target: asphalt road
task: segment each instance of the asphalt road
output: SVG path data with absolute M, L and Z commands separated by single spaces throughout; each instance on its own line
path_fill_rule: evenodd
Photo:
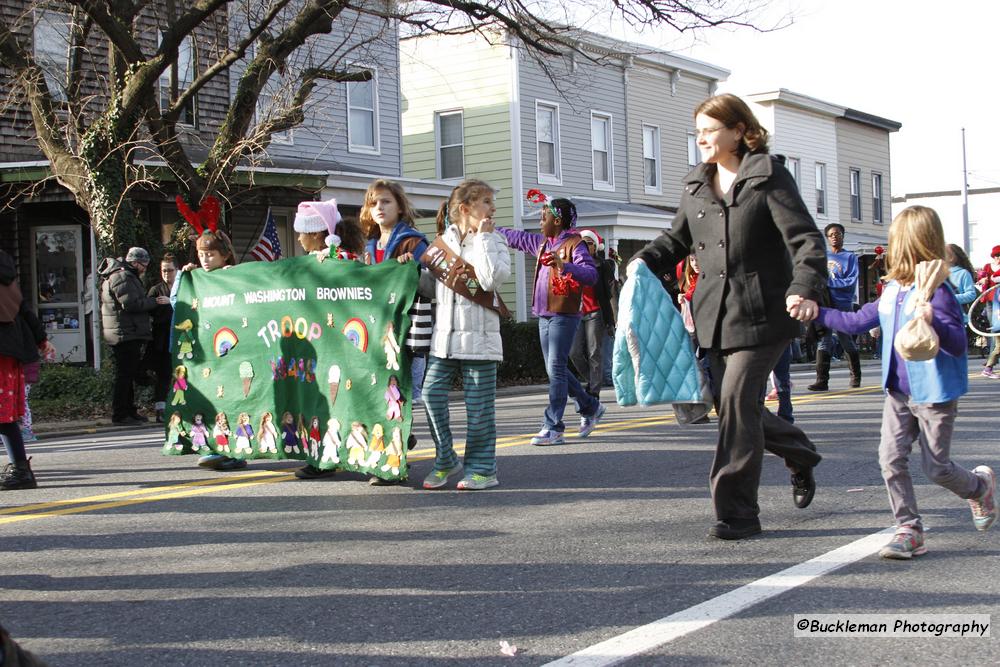
M 546 398 L 535 389 L 506 392 L 499 400 L 501 486 L 484 492 L 426 491 L 416 488 L 432 466 L 426 425 L 417 419 L 421 441 L 407 487 L 371 487 L 357 475 L 304 483 L 291 478 L 292 463 L 259 462 L 229 475 L 196 468 L 193 457 L 162 457 L 159 434 L 151 429 L 49 437 L 29 447 L 42 487 L 0 495 L 0 623 L 52 665 L 541 665 L 741 590 L 768 588 L 760 580 L 829 553 L 892 525 L 875 455 L 882 404 L 874 366 L 867 366 L 864 387 L 848 391 L 844 368 L 835 370 L 831 393 L 808 394 L 808 373 L 797 374 L 795 415 L 826 458 L 816 472 L 819 489 L 811 508 L 794 509 L 787 473 L 779 461 L 768 455 L 760 489 L 764 535 L 732 544 L 705 537 L 713 520 L 706 481 L 715 439 L 715 425 L 679 427 L 668 410 L 615 407 L 592 437 L 555 448 L 530 447 Z M 997 638 L 795 638 L 794 614 L 991 614 L 1000 619 L 1000 526 L 982 535 L 973 529 L 967 504 L 915 472 L 930 553 L 912 562 L 882 561 L 870 550 L 836 570 L 799 583 L 701 628 L 621 659 L 628 665 L 800 664 L 1000 664 Z M 997 441 L 1000 382 L 975 376 L 961 405 L 952 458 L 966 468 L 986 462 L 1000 470 Z M 459 433 L 464 423 L 458 395 L 452 415 Z M 518 646 L 516 657 L 501 654 L 501 641 Z

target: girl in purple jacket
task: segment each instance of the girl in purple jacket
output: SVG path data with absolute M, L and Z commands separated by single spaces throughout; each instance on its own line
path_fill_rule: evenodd
M 588 438 L 607 410 L 598 399 L 588 394 L 573 374 L 568 372 L 567 361 L 581 316 L 580 311 L 583 285 L 593 285 L 598 277 L 596 266 L 586 246 L 574 229 L 577 215 L 575 206 L 569 199 L 559 198 L 544 203 L 540 224 L 540 233 L 502 228 L 496 229 L 505 236 L 511 248 L 536 256 L 532 312 L 538 318 L 540 342 L 549 381 L 549 402 L 544 412 L 542 428 L 530 443 L 538 446 L 564 444 L 565 427 L 563 416 L 568 397 L 573 397 L 580 415 L 579 437 Z

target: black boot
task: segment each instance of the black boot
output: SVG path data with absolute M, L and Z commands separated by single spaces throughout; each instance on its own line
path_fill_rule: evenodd
M 30 466 L 30 459 L 27 461 L 7 464 L 0 474 L 0 490 L 13 490 L 32 489 L 37 488 L 37 483 Z
M 849 386 L 853 388 L 860 387 L 861 381 L 861 365 L 859 352 L 855 351 L 847 354 L 850 375 Z
M 816 382 L 806 387 L 810 391 L 827 391 L 828 387 L 830 366 L 830 353 L 818 350 L 816 354 Z

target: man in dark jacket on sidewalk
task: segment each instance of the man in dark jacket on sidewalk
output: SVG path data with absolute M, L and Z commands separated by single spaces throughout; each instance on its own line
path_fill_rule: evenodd
M 144 423 L 148 420 L 138 414 L 134 400 L 134 381 L 139 369 L 143 342 L 152 339 L 150 313 L 159 304 L 169 304 L 169 297 L 147 297 L 141 279 L 150 262 L 149 254 L 144 248 L 132 247 L 124 258 L 105 258 L 97 270 L 101 281 L 101 313 L 104 338 L 112 348 L 115 361 L 115 381 L 112 400 L 112 423 L 119 425 L 135 425 Z

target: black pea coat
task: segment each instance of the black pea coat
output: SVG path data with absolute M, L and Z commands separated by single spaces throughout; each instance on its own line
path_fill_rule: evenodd
M 721 201 L 715 196 L 712 186 L 716 165 L 703 163 L 686 175 L 679 209 L 670 228 L 636 254 L 658 275 L 674 270 L 675 265 L 693 251 L 697 256 L 701 272 L 693 297 L 693 317 L 700 347 L 724 350 L 753 347 L 799 336 L 799 324 L 786 313 L 786 296 L 796 295 L 819 302 L 827 285 L 826 253 L 823 238 L 803 202 L 794 179 L 775 157 L 760 153 L 743 156 L 735 181 Z

